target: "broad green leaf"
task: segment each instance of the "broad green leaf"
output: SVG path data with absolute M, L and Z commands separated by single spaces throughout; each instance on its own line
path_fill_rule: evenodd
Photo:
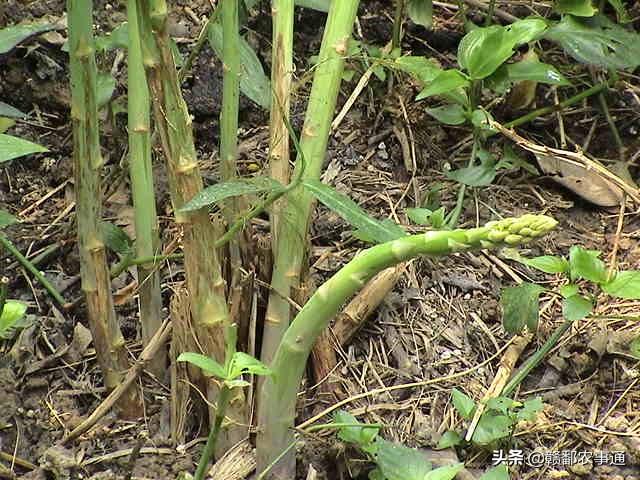
M 11 118 L 4 117 L 0 117 L 0 134 L 4 133 L 15 125 L 15 120 Z
M 571 278 L 576 279 L 582 278 L 600 284 L 607 282 L 607 274 L 605 265 L 603 261 L 599 259 L 600 252 L 588 250 L 578 246 L 573 246 L 570 250 L 569 259 Z
M 429 219 L 432 227 L 435 229 L 440 229 L 444 227 L 445 221 L 445 207 L 440 207 L 433 212 Z
M 456 446 L 462 443 L 463 439 L 457 432 L 451 430 L 447 430 L 442 436 L 438 442 L 437 449 L 445 449 L 454 446 Z
M 444 70 L 437 65 L 431 60 L 423 56 L 405 56 L 395 59 L 395 66 L 399 69 L 408 73 L 414 76 L 426 84 L 432 82 L 438 75 L 444 71 Z
M 19 118 L 24 118 L 26 115 L 22 112 L 14 107 L 10 105 L 0 101 L 0 117 Z
M 180 362 L 187 362 L 192 364 L 199 368 L 208 374 L 212 375 L 220 379 L 227 379 L 227 374 L 223 366 L 211 358 L 201 354 L 190 352 L 186 352 L 180 354 L 176 360 Z
M 17 300 L 6 300 L 0 318 L 0 339 L 8 339 L 12 337 L 15 329 L 21 326 L 27 309 L 27 305 Z
M 100 72 L 97 77 L 96 83 L 97 95 L 97 102 L 98 108 L 105 106 L 111 99 L 116 86 L 116 80 L 110 73 L 106 72 L 107 73 Z
M 4 134 L 0 134 L 0 164 L 13 159 L 35 153 L 46 152 L 49 150 L 44 147 L 20 138 Z
M 12 215 L 8 212 L 3 210 L 0 210 L 0 229 L 13 224 L 19 223 L 19 220 Z
M 38 34 L 53 30 L 56 26 L 46 23 L 36 23 L 32 24 L 24 24 L 7 27 L 0 30 L 0 54 L 4 54 L 10 51 L 26 39 Z
M 252 195 L 275 192 L 284 188 L 280 183 L 273 179 L 268 177 L 254 177 L 247 179 L 231 180 L 215 184 L 205 188 L 185 204 L 180 210 L 184 212 L 192 211 L 207 207 L 226 199 L 246 195 Z
M 476 165 L 446 172 L 446 176 L 460 183 L 474 187 L 486 186 L 491 184 L 497 175 L 495 165 L 488 163 L 486 164 Z
M 111 32 L 105 35 L 96 36 L 95 41 L 96 50 L 99 52 L 107 52 L 119 48 L 124 49 L 128 48 L 128 22 L 123 22 L 112 30 Z
M 539 39 L 542 34 L 547 30 L 548 26 L 547 22 L 543 19 L 539 17 L 530 17 L 514 22 L 505 28 L 507 32 L 507 36 L 514 46 L 522 45 L 533 41 Z
M 513 422 L 508 416 L 497 413 L 493 411 L 486 411 L 480 418 L 472 437 L 472 442 L 478 445 L 488 445 L 496 441 L 509 436 L 510 435 Z
M 357 228 L 360 234 L 378 243 L 382 243 L 400 238 L 406 234 L 400 227 L 390 228 L 389 224 L 386 224 L 370 216 L 348 197 L 336 191 L 329 186 L 317 180 L 306 180 L 304 183 L 305 188 L 327 207 L 335 212 L 353 226 Z
M 451 69 L 440 72 L 417 96 L 416 99 L 417 101 L 431 96 L 440 95 L 452 92 L 462 87 L 466 87 L 469 85 L 469 81 L 457 69 Z
M 521 262 L 528 266 L 549 274 L 564 273 L 569 272 L 569 263 L 564 257 L 556 256 L 538 256 L 540 257 L 528 258 L 523 258 Z
M 484 28 L 478 28 L 465 35 L 459 45 L 458 52 L 458 62 L 460 66 L 466 69 L 472 79 L 482 79 L 488 77 L 501 65 L 512 56 L 515 43 L 508 39 L 505 28 L 498 25 Z
M 370 471 L 368 475 L 368 480 L 386 480 L 385 476 L 382 473 L 379 468 L 375 468 L 375 469 Z
M 229 369 L 229 379 L 234 379 L 244 374 L 250 374 L 263 376 L 266 375 L 271 375 L 271 370 L 263 363 L 259 360 L 243 352 L 237 352 L 233 355 Z
M 625 299 L 640 299 L 640 271 L 619 271 L 612 280 L 601 285 L 602 290 L 606 293 L 614 297 Z
M 374 443 L 377 447 L 374 459 L 381 473 L 386 480 L 424 480 L 426 475 L 432 468 L 432 466 L 423 453 L 419 451 L 400 444 L 389 442 L 378 437 Z
M 407 7 L 407 12 L 410 19 L 415 23 L 423 26 L 428 29 L 432 27 L 433 9 L 432 0 L 408 0 Z
M 631 342 L 629 346 L 630 352 L 634 357 L 640 360 L 640 336 L 639 336 L 634 339 Z
M 555 5 L 555 10 L 560 13 L 573 15 L 581 17 L 590 17 L 596 14 L 598 10 L 594 6 L 591 0 L 556 0 Z
M 259 105 L 266 109 L 269 109 L 271 100 L 271 87 L 269 78 L 265 75 L 263 66 L 255 53 L 245 39 L 241 37 L 240 46 L 240 62 L 241 66 L 240 79 L 240 88 L 243 94 Z M 223 35 L 220 23 L 212 23 L 208 30 L 208 39 L 211 46 L 215 52 L 218 58 L 222 58 L 222 49 Z
M 467 121 L 464 108 L 458 104 L 450 104 L 438 107 L 425 109 L 426 113 L 433 117 L 440 122 L 447 125 L 459 125 Z
M 337 437 L 346 442 L 353 443 L 362 447 L 371 444 L 375 439 L 378 434 L 380 428 L 379 426 L 373 427 L 351 426 L 347 427 L 343 426 L 339 428 Z M 366 425 L 358 421 L 355 416 L 343 410 L 339 410 L 334 417 L 333 423 L 340 424 Z
M 554 67 L 536 60 L 523 60 L 506 66 L 508 78 L 513 82 L 526 81 L 532 81 L 555 85 L 567 86 L 572 84 Z
M 474 401 L 468 396 L 459 390 L 453 387 L 451 394 L 453 404 L 455 408 L 462 417 L 466 419 L 470 419 L 475 411 L 476 405 Z
M 566 284 L 568 285 L 563 285 L 559 290 L 560 295 L 564 298 L 568 298 L 577 294 L 579 290 L 579 286 L 575 284 Z
M 563 315 L 565 319 L 573 321 L 582 319 L 589 315 L 593 309 L 593 303 L 588 299 L 579 295 L 574 295 L 563 299 L 562 305 Z
M 454 478 L 464 467 L 464 463 L 456 463 L 458 464 L 449 465 L 437 468 L 427 473 L 423 478 L 423 480 L 450 480 Z
M 554 25 L 548 30 L 544 37 L 560 44 L 568 54 L 580 62 L 616 69 L 632 69 L 640 65 L 640 36 L 637 32 L 629 30 L 612 22 L 604 16 L 598 15 L 591 18 L 579 18 L 568 15 L 563 17 L 561 21 Z
M 432 225 L 431 218 L 434 213 L 432 210 L 425 208 L 407 208 L 406 213 L 410 220 L 417 224 L 422 225 Z
M 537 327 L 539 316 L 539 296 L 545 289 L 537 284 L 529 283 L 523 283 L 517 286 L 502 288 L 500 301 L 503 309 L 503 325 L 506 330 L 511 333 L 519 333 L 526 325 L 531 331 L 535 331 Z
M 627 23 L 632 20 L 627 11 L 624 5 L 622 0 L 608 0 L 608 3 L 613 7 L 616 12 L 618 23 Z
M 133 242 L 124 230 L 118 226 L 110 222 L 101 222 L 100 225 L 105 246 L 114 252 L 122 256 L 126 256 L 133 253 Z
M 535 397 L 525 401 L 521 409 L 518 410 L 517 415 L 517 419 L 520 421 L 534 421 L 537 417 L 538 413 L 542 411 L 544 406 L 541 397 Z
M 499 465 L 492 468 L 486 472 L 481 476 L 479 480 L 511 480 L 508 471 L 508 467 L 505 465 Z

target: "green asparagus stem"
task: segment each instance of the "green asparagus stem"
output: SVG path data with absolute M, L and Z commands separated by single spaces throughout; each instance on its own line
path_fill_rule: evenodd
M 258 430 L 257 447 L 257 471 L 261 471 L 270 465 L 293 440 L 293 426 L 298 388 L 306 367 L 306 362 L 315 341 L 346 300 L 358 291 L 366 282 L 383 269 L 422 255 L 436 257 L 473 249 L 492 248 L 502 245 L 514 245 L 528 242 L 545 234 L 558 224 L 553 218 L 540 215 L 525 215 L 519 218 L 512 218 L 488 223 L 483 227 L 467 230 L 435 231 L 409 236 L 370 248 L 360 253 L 319 288 L 298 314 L 284 335 L 271 365 L 272 374 L 264 384 L 261 398 L 268 412 Z M 275 465 L 269 478 L 282 480 L 290 477 L 290 463 L 296 459 L 285 456 L 282 461 Z
M 301 138 L 301 151 L 298 152 L 294 174 L 302 169 L 304 179 L 319 179 L 325 158 L 329 133 L 339 91 L 348 46 L 359 2 L 358 0 L 332 1 L 326 24 L 317 67 L 315 73 Z M 298 286 L 306 249 L 306 240 L 309 220 L 313 205 L 313 197 L 301 187 L 293 190 L 287 197 L 287 220 L 280 222 L 278 230 L 278 245 L 274 261 L 274 269 L 271 282 L 272 290 L 269 300 L 265 321 L 261 358 L 264 363 L 269 364 L 290 321 L 290 307 L 288 299 L 291 295 L 292 289 Z M 271 412 L 263 412 L 259 404 L 258 418 Z
M 76 193 L 78 241 L 80 256 L 82 287 L 87 301 L 87 315 L 99 364 L 103 373 L 105 386 L 109 390 L 115 388 L 121 381 L 128 365 L 124 339 L 117 324 L 110 287 L 110 279 L 103 240 L 99 226 L 102 207 L 101 203 L 100 170 L 102 166 L 102 158 L 100 150 L 96 84 L 97 74 L 92 26 L 92 0 L 67 0 L 72 102 L 71 115 L 73 127 L 73 155 Z M 138 412 L 138 402 L 136 390 L 130 389 L 119 401 L 120 412 L 126 416 L 135 416 Z
M 128 50 L 128 125 L 130 158 L 129 163 L 134 210 L 136 237 L 135 247 L 137 257 L 155 256 L 159 248 L 159 231 L 156 208 L 152 166 L 150 130 L 150 102 L 144 66 L 136 0 L 128 0 L 127 4 L 129 41 Z M 162 303 L 159 272 L 152 265 L 140 264 L 137 268 L 139 287 L 139 305 L 143 344 L 147 345 L 162 324 Z M 148 367 L 160 380 L 164 377 L 166 362 L 166 351 L 161 349 Z

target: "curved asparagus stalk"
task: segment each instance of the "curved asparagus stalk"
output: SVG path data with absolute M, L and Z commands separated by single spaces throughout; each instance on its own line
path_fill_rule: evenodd
M 269 414 L 262 417 L 257 439 L 258 473 L 269 465 L 292 443 L 297 391 L 306 367 L 306 362 L 315 341 L 345 301 L 363 287 L 366 282 L 383 269 L 422 255 L 437 257 L 473 249 L 493 248 L 497 246 L 522 244 L 543 235 L 556 226 L 557 222 L 552 218 L 541 215 L 525 215 L 521 217 L 491 222 L 482 227 L 468 230 L 432 231 L 422 234 L 409 236 L 373 247 L 360 253 L 319 288 L 295 318 L 286 332 L 277 350 L 271 366 L 273 374 L 266 380 L 261 397 Z M 288 454 L 274 466 L 269 478 L 278 480 L 292 478 L 289 470 L 292 460 Z

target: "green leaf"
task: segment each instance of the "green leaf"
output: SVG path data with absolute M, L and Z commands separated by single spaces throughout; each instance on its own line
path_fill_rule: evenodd
M 35 23 L 33 24 L 24 24 L 7 27 L 0 30 L 0 54 L 4 54 L 9 52 L 26 39 L 44 32 L 51 31 L 56 27 L 52 24 L 46 23 Z
M 16 137 L 4 134 L 0 134 L 0 164 L 13 159 L 35 153 L 46 152 L 49 150 L 44 147 L 26 140 Z
M 608 3 L 613 7 L 616 12 L 618 23 L 626 23 L 631 22 L 631 18 L 628 13 L 622 1 L 623 0 L 608 0 Z
M 602 290 L 609 295 L 619 298 L 626 299 L 640 299 L 640 271 L 619 271 L 612 280 L 601 285 Z
M 377 447 L 374 458 L 379 469 L 383 476 L 387 480 L 424 480 L 426 475 L 432 468 L 432 466 L 423 453 L 419 451 L 400 444 L 389 442 L 378 437 L 375 443 Z
M 525 81 L 532 81 L 554 85 L 567 86 L 572 84 L 554 67 L 541 62 L 536 59 L 528 59 L 506 65 L 508 79 L 514 82 Z
M 440 95 L 454 91 L 462 87 L 467 87 L 469 82 L 462 73 L 455 69 L 448 70 L 445 70 L 438 74 L 416 97 L 416 102 L 431 96 Z
M 227 374 L 223 366 L 211 358 L 201 354 L 190 352 L 186 352 L 180 354 L 176 360 L 180 362 L 187 362 L 192 364 L 204 371 L 206 373 L 215 376 L 215 377 L 223 380 L 227 379 Z
M 590 17 L 596 14 L 598 10 L 593 5 L 592 0 L 556 0 L 555 5 L 555 10 L 560 13 L 565 14 L 569 14 L 582 17 Z
M 198 193 L 179 210 L 183 212 L 195 211 L 226 199 L 239 196 L 250 195 L 275 192 L 284 188 L 279 182 L 269 177 L 255 177 L 248 179 L 230 180 L 207 187 Z
M 380 427 L 374 427 L 351 426 L 347 427 L 343 426 L 339 428 L 337 437 L 348 443 L 353 443 L 361 447 L 364 447 L 370 444 L 374 441 L 378 434 Z M 340 424 L 366 425 L 358 421 L 355 416 L 343 410 L 339 410 L 334 417 L 333 423 Z
M 548 29 L 548 25 L 546 21 L 540 17 L 532 17 L 516 21 L 504 28 L 506 29 L 509 40 L 516 46 L 522 45 L 533 41 L 539 39 L 544 32 Z
M 430 225 L 430 218 L 433 213 L 431 210 L 424 208 L 407 208 L 405 211 L 409 219 L 415 223 L 419 225 Z
M 331 0 L 295 0 L 295 4 L 300 7 L 312 9 L 318 11 L 324 12 L 328 12 L 331 4 Z
M 502 157 L 498 165 L 499 168 L 512 169 L 520 169 L 520 168 L 525 170 L 533 175 L 537 175 L 538 173 L 537 169 L 533 165 L 523 158 L 517 154 L 514 150 L 510 145 L 506 145 L 503 149 Z
M 451 394 L 452 400 L 454 407 L 463 418 L 467 419 L 471 418 L 475 410 L 476 406 L 474 401 L 468 396 L 459 390 L 453 387 Z
M 506 415 L 512 409 L 517 406 L 522 404 L 510 398 L 506 397 L 495 397 L 489 399 L 486 403 L 487 408 L 493 410 Z
M 517 415 L 517 421 L 534 421 L 537 417 L 538 413 L 542 411 L 544 406 L 541 397 L 535 397 L 525 401 L 521 409 L 518 410 Z
M 0 210 L 0 229 L 13 224 L 19 223 L 19 220 L 8 212 L 3 210 Z
M 481 108 L 478 108 L 472 112 L 471 117 L 471 122 L 474 126 L 488 134 L 496 133 L 496 130 L 491 126 L 491 122 L 494 120 L 491 114 L 487 111 Z
M 486 163 L 487 164 L 476 165 L 446 172 L 446 176 L 460 183 L 473 187 L 477 187 L 490 185 L 494 180 L 497 174 L 497 172 L 494 164 Z
M 0 318 L 0 338 L 5 339 L 9 339 L 13 337 L 13 332 L 18 328 L 24 326 L 22 322 L 25 317 L 27 306 L 26 304 L 17 300 L 6 300 Z
M 111 99 L 116 87 L 116 79 L 109 73 L 100 72 L 97 77 L 96 83 L 97 93 L 97 102 L 98 108 L 105 106 Z
M 481 476 L 479 480 L 511 480 L 508 471 L 508 467 L 505 465 L 499 465 L 492 468 L 486 472 Z
M 512 56 L 515 44 L 507 40 L 505 28 L 498 26 L 492 26 L 484 28 L 478 28 L 465 35 L 459 45 L 458 52 L 458 62 L 460 66 L 466 69 L 472 79 L 480 79 L 488 77 L 501 65 Z
M 236 388 L 243 388 L 251 386 L 251 383 L 247 381 L 240 379 L 234 379 L 230 380 L 225 380 L 224 382 L 227 386 L 227 387 L 231 389 Z
M 447 430 L 442 436 L 438 442 L 437 449 L 445 449 L 454 446 L 456 446 L 462 443 L 463 439 L 458 433 L 452 430 Z
M 264 376 L 272 374 L 272 371 L 263 363 L 259 360 L 243 352 L 235 352 L 232 358 L 228 377 L 230 379 L 234 379 L 244 374 L 250 374 Z
M 640 360 L 640 336 L 639 336 L 634 339 L 631 342 L 629 346 L 630 352 L 634 357 Z
M 449 125 L 458 125 L 466 122 L 467 118 L 466 117 L 464 108 L 458 104 L 451 104 L 438 107 L 425 109 L 426 113 L 433 117 L 440 122 Z
M 19 118 L 23 118 L 27 115 L 15 108 L 10 105 L 0 101 L 0 117 Z
M 560 287 L 559 291 L 560 295 L 564 298 L 567 298 L 573 296 L 577 294 L 579 290 L 579 286 L 575 284 L 568 284 L 561 287 Z
M 303 182 L 305 187 L 322 203 L 327 207 L 335 212 L 350 224 L 358 229 L 358 232 L 366 238 L 378 243 L 382 243 L 400 238 L 407 234 L 398 226 L 391 227 L 389 223 L 382 222 L 370 216 L 348 197 L 336 191 L 329 186 L 317 180 L 307 180 Z
M 472 442 L 478 445 L 488 445 L 496 441 L 509 436 L 510 435 L 513 424 L 512 420 L 508 416 L 491 411 L 486 411 L 480 418 L 472 437 Z
M 423 26 L 428 29 L 432 27 L 433 9 L 432 0 L 408 0 L 407 11 L 409 18 L 415 23 Z
M 506 330 L 511 333 L 519 333 L 526 325 L 531 331 L 535 331 L 537 327 L 539 316 L 539 296 L 545 289 L 537 284 L 529 283 L 523 283 L 517 286 L 502 288 L 500 301 L 503 309 L 503 325 Z
M 271 98 L 271 87 L 269 78 L 265 75 L 263 66 L 255 53 L 245 39 L 241 37 L 240 46 L 240 88 L 243 94 L 259 105 L 268 110 L 270 106 Z M 215 52 L 218 58 L 222 58 L 222 49 L 223 35 L 220 23 L 212 23 L 208 30 L 208 39 L 211 46 Z
M 450 480 L 454 478 L 464 467 L 464 463 L 456 463 L 458 464 L 449 465 L 437 468 L 427 473 L 423 478 L 423 480 Z
M 562 305 L 563 315 L 565 319 L 573 321 L 582 319 L 589 315 L 593 309 L 593 305 L 591 301 L 584 297 L 579 295 L 574 295 L 563 299 Z
M 110 222 L 101 222 L 100 225 L 105 246 L 114 252 L 124 257 L 133 253 L 133 242 L 124 230 L 118 226 Z
M 445 224 L 445 207 L 440 207 L 434 211 L 430 217 L 430 221 L 431 225 L 434 229 L 440 229 L 444 228 Z
M 580 62 L 616 69 L 633 69 L 640 65 L 640 35 L 634 31 L 628 30 L 612 22 L 605 17 L 600 15 L 591 18 L 581 19 L 568 15 L 563 17 L 561 21 L 550 28 L 546 34 L 546 38 L 561 45 L 567 53 Z
M 571 278 L 576 279 L 582 278 L 600 284 L 607 282 L 607 275 L 605 265 L 603 261 L 599 259 L 600 251 L 587 250 L 578 246 L 573 246 L 570 250 L 569 259 Z
M 112 30 L 111 32 L 105 35 L 96 36 L 95 41 L 95 46 L 97 51 L 103 53 L 116 49 L 128 49 L 128 22 L 123 22 Z
M 425 84 L 432 82 L 438 75 L 444 71 L 430 59 L 423 56 L 405 56 L 395 59 L 395 66 L 399 69 L 408 73 L 422 81 Z
M 556 256 L 540 256 L 532 258 L 523 258 L 521 262 L 528 266 L 549 274 L 564 273 L 569 272 L 569 263 L 564 257 Z

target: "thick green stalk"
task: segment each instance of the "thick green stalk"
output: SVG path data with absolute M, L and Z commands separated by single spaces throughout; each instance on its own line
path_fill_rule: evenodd
M 125 343 L 117 322 L 112 298 L 109 272 L 104 245 L 99 224 L 102 212 L 100 170 L 102 166 L 102 157 L 100 152 L 96 81 L 97 73 L 92 26 L 92 2 L 88 0 L 67 0 L 72 102 L 71 115 L 73 127 L 73 150 L 78 238 L 80 257 L 82 287 L 87 303 L 87 315 L 99 364 L 103 372 L 105 385 L 108 390 L 115 388 L 121 381 L 128 365 Z M 123 415 L 136 416 L 138 403 L 135 389 L 131 389 L 119 400 Z
M 236 176 L 237 149 L 240 82 L 240 42 L 238 8 L 238 0 L 222 0 L 221 11 L 223 34 L 223 45 L 222 49 L 223 65 L 223 93 L 221 113 L 220 166 L 221 178 L 224 182 Z
M 298 154 L 294 173 L 304 169 L 303 175 L 304 179 L 319 179 L 326 155 L 327 144 L 340 86 L 348 45 L 360 0 L 342 0 L 332 2 L 328 16 L 301 137 L 301 150 Z M 287 196 L 287 220 L 278 226 L 278 241 L 271 284 L 272 289 L 265 319 L 264 332 L 261 357 L 264 362 L 269 364 L 290 321 L 290 306 L 287 299 L 291 296 L 292 289 L 297 287 L 307 248 L 306 241 L 309 221 L 313 205 L 312 196 L 300 186 Z M 263 413 L 270 415 L 269 412 L 259 411 L 259 419 Z
M 540 215 L 525 215 L 521 217 L 491 222 L 482 227 L 468 230 L 435 231 L 409 236 L 370 248 L 360 253 L 319 288 L 298 314 L 286 332 L 279 346 L 271 366 L 273 374 L 265 382 L 261 398 L 269 415 L 263 416 L 263 423 L 259 426 L 257 444 L 257 471 L 261 471 L 271 464 L 293 440 L 293 426 L 298 388 L 306 367 L 306 362 L 315 341 L 346 300 L 358 291 L 370 279 L 381 270 L 422 255 L 437 257 L 468 250 L 525 243 L 544 234 L 553 228 L 557 223 L 554 219 Z M 292 478 L 290 467 L 295 457 L 287 456 L 273 468 L 270 478 L 281 480 Z
M 136 236 L 135 248 L 137 257 L 147 257 L 156 255 L 160 246 L 152 166 L 150 130 L 150 102 L 143 57 L 136 0 L 128 0 L 127 7 L 129 31 L 128 60 L 128 126 L 130 159 L 129 164 L 134 209 Z M 153 265 L 141 264 L 137 266 L 139 289 L 139 305 L 143 344 L 147 345 L 162 324 L 162 303 L 159 272 Z M 148 367 L 160 380 L 164 377 L 166 362 L 166 352 L 162 348 Z
M 204 480 L 206 477 L 207 468 L 212 457 L 216 449 L 216 445 L 229 401 L 231 390 L 225 385 L 223 385 L 218 396 L 217 402 L 215 419 L 200 459 L 194 476 L 194 480 Z
M 294 0 L 272 0 L 272 69 L 271 73 L 272 95 L 270 117 L 270 131 L 269 160 L 270 176 L 285 185 L 289 182 L 290 174 L 290 159 L 289 138 L 286 121 L 289 117 L 293 64 L 293 42 Z M 272 209 L 270 217 L 270 223 L 272 238 L 272 249 L 275 255 L 278 244 L 278 231 L 287 201 L 283 200 L 275 203 Z
M 177 72 L 170 47 L 170 39 L 167 28 L 168 12 L 165 0 L 137 1 L 143 34 L 143 46 L 147 55 L 145 59 L 150 87 L 152 93 L 155 124 L 167 162 L 171 197 L 177 222 L 182 225 L 184 234 L 183 240 L 186 278 L 190 296 L 193 321 L 198 341 L 205 353 L 219 362 L 223 361 L 225 354 L 224 330 L 231 322 L 226 300 L 226 287 L 216 249 L 216 230 L 210 220 L 206 209 L 193 212 L 180 212 L 181 207 L 203 189 L 203 184 L 198 165 L 193 137 L 191 119 L 180 89 Z M 220 443 L 222 448 L 230 446 L 246 435 L 245 419 L 231 413 L 236 425 L 223 430 Z M 216 386 L 212 381 L 207 386 L 209 400 L 215 403 Z M 230 411 L 243 410 L 243 401 L 233 398 L 230 405 Z

